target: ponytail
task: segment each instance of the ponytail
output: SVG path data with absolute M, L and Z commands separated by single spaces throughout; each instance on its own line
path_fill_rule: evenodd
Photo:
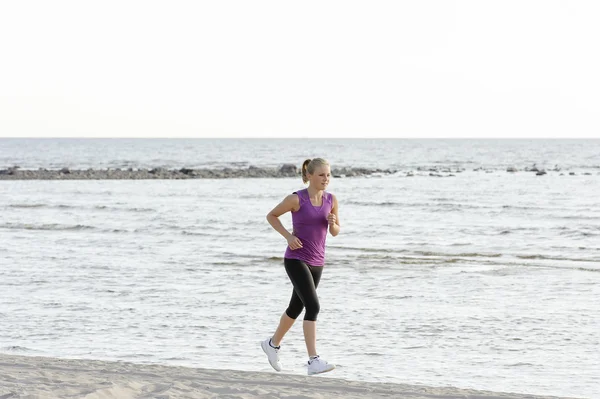
M 307 173 L 308 175 L 308 165 L 310 164 L 311 160 L 312 159 L 307 159 L 303 162 L 302 167 L 302 179 L 304 184 L 308 183 L 308 178 Z

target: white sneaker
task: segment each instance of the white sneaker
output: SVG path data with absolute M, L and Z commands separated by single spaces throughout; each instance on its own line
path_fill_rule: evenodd
M 280 362 L 278 353 L 279 351 L 279 347 L 275 348 L 270 345 L 271 338 L 267 338 L 267 339 L 261 342 L 261 346 L 264 352 L 267 354 L 270 365 L 278 372 L 282 370 L 282 366 Z
M 335 365 L 327 363 L 328 362 L 324 360 L 319 357 L 313 359 L 308 362 L 308 375 L 312 375 L 317 374 L 328 372 L 334 369 L 335 369 Z

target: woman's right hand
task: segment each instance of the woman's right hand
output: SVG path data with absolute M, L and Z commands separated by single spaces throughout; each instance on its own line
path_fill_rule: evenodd
M 290 235 L 287 239 L 288 245 L 291 250 L 295 250 L 297 249 L 302 248 L 302 243 L 296 236 L 292 235 Z

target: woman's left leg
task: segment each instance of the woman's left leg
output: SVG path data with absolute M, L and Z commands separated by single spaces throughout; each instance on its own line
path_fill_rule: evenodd
M 279 346 L 282 339 L 292 326 L 296 320 L 288 316 L 285 311 L 281 316 L 279 324 L 272 338 L 272 344 L 277 347 Z

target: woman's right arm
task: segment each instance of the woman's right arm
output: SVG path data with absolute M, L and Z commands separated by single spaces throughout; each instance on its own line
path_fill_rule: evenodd
M 299 210 L 299 197 L 295 194 L 289 195 L 280 203 L 267 214 L 267 220 L 273 228 L 283 236 L 288 242 L 288 244 L 292 250 L 302 247 L 302 244 L 298 238 L 293 236 L 282 224 L 278 217 L 287 212 Z

